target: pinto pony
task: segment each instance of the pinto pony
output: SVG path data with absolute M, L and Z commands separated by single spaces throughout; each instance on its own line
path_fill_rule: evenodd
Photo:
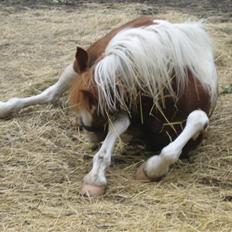
M 202 27 L 201 23 L 195 22 L 176 24 L 160 20 L 156 20 L 152 17 L 140 17 L 114 30 L 93 44 L 87 50 L 77 47 L 75 62 L 65 69 L 58 81 L 40 94 L 25 98 L 15 98 L 5 102 L 0 102 L 0 117 L 5 117 L 11 113 L 29 105 L 52 102 L 58 98 L 66 89 L 70 88 L 70 100 L 72 107 L 76 110 L 80 125 L 87 131 L 103 142 L 99 150 L 94 156 L 92 170 L 85 176 L 81 194 L 96 196 L 102 195 L 105 191 L 106 183 L 106 170 L 110 165 L 113 148 L 119 136 L 126 131 L 138 131 L 152 148 L 161 150 L 160 155 L 154 155 L 138 168 L 135 174 L 135 178 L 142 181 L 151 181 L 159 179 L 168 173 L 169 167 L 177 161 L 181 155 L 186 154 L 202 142 L 202 135 L 208 124 L 210 116 L 215 107 L 217 96 L 217 76 L 210 41 L 207 34 Z

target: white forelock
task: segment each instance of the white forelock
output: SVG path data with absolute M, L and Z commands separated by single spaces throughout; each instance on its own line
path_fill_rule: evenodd
M 185 86 L 188 74 L 188 70 L 201 82 L 204 87 L 208 89 L 211 95 L 212 106 L 214 105 L 217 97 L 217 77 L 210 40 L 203 28 L 202 23 L 198 22 L 192 22 L 177 24 L 173 24 L 166 21 L 156 20 L 153 25 L 137 28 L 128 28 L 118 33 L 110 42 L 106 48 L 103 59 L 98 62 L 95 68 L 94 77 L 97 84 L 99 96 L 99 107 L 102 112 L 107 111 L 124 110 L 128 110 L 128 102 L 133 104 L 133 102 L 141 91 L 148 96 L 153 98 L 155 104 L 158 108 L 158 102 L 163 93 L 163 88 L 167 89 L 172 96 L 176 98 L 176 94 L 172 88 L 172 81 L 171 76 L 175 73 L 179 93 Z

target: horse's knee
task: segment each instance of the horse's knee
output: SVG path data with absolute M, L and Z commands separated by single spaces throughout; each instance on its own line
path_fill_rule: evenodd
M 186 124 L 190 124 L 195 127 L 198 128 L 200 129 L 198 130 L 202 130 L 204 129 L 208 126 L 209 122 L 209 119 L 207 115 L 204 111 L 200 110 L 196 110 L 192 112 L 191 112 L 187 118 L 187 120 Z

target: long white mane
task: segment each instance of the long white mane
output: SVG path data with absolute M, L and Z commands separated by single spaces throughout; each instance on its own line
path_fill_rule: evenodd
M 110 42 L 106 48 L 104 56 L 96 65 L 94 73 L 94 78 L 97 85 L 99 96 L 99 107 L 101 111 L 128 110 L 128 105 L 133 103 L 140 93 L 153 98 L 155 107 L 157 107 L 165 89 L 175 98 L 178 93 L 173 92 L 172 83 L 172 77 L 174 72 L 179 93 L 185 86 L 189 70 L 200 82 L 204 87 L 208 89 L 211 95 L 211 103 L 214 104 L 217 94 L 217 76 L 210 41 L 200 22 L 194 22 L 179 24 L 172 24 L 166 21 L 155 20 L 153 25 L 137 28 L 128 28 L 118 33 Z

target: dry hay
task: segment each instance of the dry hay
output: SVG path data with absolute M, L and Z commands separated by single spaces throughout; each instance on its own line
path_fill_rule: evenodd
M 127 146 L 123 152 L 117 148 L 114 163 L 108 172 L 109 187 L 103 199 L 85 199 L 78 195 L 83 176 L 90 168 L 90 158 L 93 154 L 83 134 L 78 131 L 75 125 L 75 115 L 69 111 L 65 96 L 57 106 L 36 106 L 23 110 L 13 118 L 0 121 L 0 231 L 146 231 L 232 231 L 232 131 L 231 127 L 232 117 L 232 94 L 220 95 L 216 111 L 212 118 L 207 140 L 194 152 L 190 162 L 179 161 L 171 170 L 168 176 L 158 183 L 141 184 L 133 179 L 133 172 L 138 164 L 147 158 L 148 154 L 140 147 Z M 72 62 L 76 44 L 86 47 L 91 43 L 114 27 L 135 17 L 143 10 L 147 9 L 147 5 L 135 4 L 119 4 L 107 5 L 89 4 L 87 8 L 52 8 L 24 9 L 18 10 L 12 7 L 1 6 L 0 15 L 0 90 L 0 99 L 4 100 L 14 96 L 24 96 L 37 93 L 55 81 L 64 66 Z M 232 22 L 221 17 L 209 18 L 209 30 L 216 43 L 216 56 L 220 80 L 220 91 L 231 82 Z M 195 17 L 176 11 L 167 10 L 157 16 L 177 21 Z

